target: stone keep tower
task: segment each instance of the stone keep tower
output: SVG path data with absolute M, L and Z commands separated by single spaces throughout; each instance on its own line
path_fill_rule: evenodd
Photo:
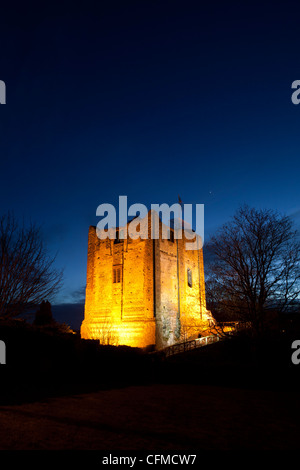
M 150 210 L 147 218 L 141 220 L 140 233 L 145 233 L 145 237 L 121 239 L 121 231 L 127 231 L 128 226 L 117 228 L 115 240 L 97 238 L 96 227 L 91 226 L 89 230 L 85 315 L 81 327 L 81 337 L 87 339 L 98 339 L 105 344 L 117 344 L 143 348 L 150 345 L 155 345 L 157 349 L 203 334 L 213 320 L 210 313 L 206 309 L 203 258 L 203 249 L 187 250 L 185 243 L 188 242 L 183 231 L 182 239 L 176 239 L 176 229 L 168 227 L 157 218 L 159 226 L 159 239 L 151 240 L 151 225 L 153 221 Z M 162 239 L 162 230 L 168 230 L 168 239 Z

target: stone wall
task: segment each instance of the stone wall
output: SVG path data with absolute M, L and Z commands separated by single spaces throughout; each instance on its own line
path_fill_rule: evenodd
M 91 227 L 89 233 L 87 278 L 85 312 L 85 317 L 81 329 L 81 337 L 86 338 L 98 338 L 103 341 L 142 347 L 155 343 L 155 320 L 153 310 L 153 283 L 152 240 L 125 240 L 119 243 L 114 243 L 114 240 L 99 240 L 96 234 L 96 227 Z
M 151 212 L 140 227 L 141 238 L 135 239 L 128 238 L 116 244 L 113 240 L 100 240 L 97 236 L 95 227 L 90 227 L 88 243 L 88 256 L 85 316 L 81 329 L 81 337 L 86 338 L 95 338 L 105 343 L 143 347 L 155 344 L 158 349 L 197 335 L 204 332 L 210 318 L 209 312 L 206 311 L 204 274 L 202 250 L 186 250 L 186 239 L 162 239 L 161 234 L 166 227 L 160 221 L 156 222 L 160 227 L 160 238 L 155 240 L 150 239 L 151 227 Z

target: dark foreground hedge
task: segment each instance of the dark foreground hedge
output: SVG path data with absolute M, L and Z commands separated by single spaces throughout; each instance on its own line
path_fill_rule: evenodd
M 140 349 L 123 346 L 116 347 L 110 346 L 101 346 L 98 341 L 84 340 L 77 334 L 60 332 L 56 327 L 46 328 L 33 326 L 20 321 L 16 321 L 9 324 L 0 323 L 0 339 L 6 343 L 6 365 L 0 365 L 0 378 L 1 382 L 0 395 L 0 403 L 37 398 L 41 396 L 62 393 L 78 393 L 88 391 L 102 387 L 122 386 L 131 383 L 143 381 L 148 355 Z
M 300 390 L 300 365 L 294 365 L 291 360 L 292 351 L 291 346 L 294 336 L 269 338 L 255 344 L 247 338 L 235 338 L 190 351 L 185 354 L 166 358 L 163 354 L 149 353 L 142 349 L 123 346 L 101 346 L 98 341 L 84 340 L 77 334 L 64 332 L 55 325 L 49 328 L 33 326 L 21 321 L 16 321 L 9 324 L 0 322 L 0 339 L 6 343 L 6 365 L 0 365 L 0 404 L 16 403 L 41 399 L 62 394 L 75 394 L 110 388 L 150 383 L 192 383 L 234 387 L 284 389 Z

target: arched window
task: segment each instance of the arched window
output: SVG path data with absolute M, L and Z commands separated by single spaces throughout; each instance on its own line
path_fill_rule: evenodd
M 192 287 L 192 271 L 189 267 L 187 270 L 187 280 L 189 287 Z
M 121 281 L 121 275 L 122 273 L 121 268 L 122 270 L 121 266 L 114 266 L 113 269 L 113 283 L 120 283 Z

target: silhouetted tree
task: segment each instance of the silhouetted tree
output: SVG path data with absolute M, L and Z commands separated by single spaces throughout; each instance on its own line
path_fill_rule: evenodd
M 207 298 L 209 307 L 217 318 L 232 320 L 240 320 L 248 323 L 256 334 L 260 334 L 264 332 L 266 324 L 267 313 L 275 309 L 279 313 L 287 310 L 292 307 L 300 292 L 300 245 L 297 231 L 293 227 L 293 222 L 289 217 L 283 216 L 272 210 L 260 210 L 243 205 L 236 213 L 230 222 L 222 226 L 206 246 L 206 252 L 208 259 L 206 270 L 207 282 Z
M 18 224 L 14 216 L 10 214 L 6 214 L 0 218 L 0 317 L 8 318 L 17 316 L 24 312 L 28 307 L 37 306 L 46 298 L 50 300 L 60 287 L 62 280 L 62 272 L 54 268 L 54 264 L 55 258 L 49 257 L 42 237 L 40 228 L 31 223 L 27 228 L 24 224 Z
M 54 323 L 53 317 L 52 314 L 51 305 L 49 301 L 43 301 L 40 306 L 36 313 L 35 317 L 34 324 L 39 326 L 50 325 Z

